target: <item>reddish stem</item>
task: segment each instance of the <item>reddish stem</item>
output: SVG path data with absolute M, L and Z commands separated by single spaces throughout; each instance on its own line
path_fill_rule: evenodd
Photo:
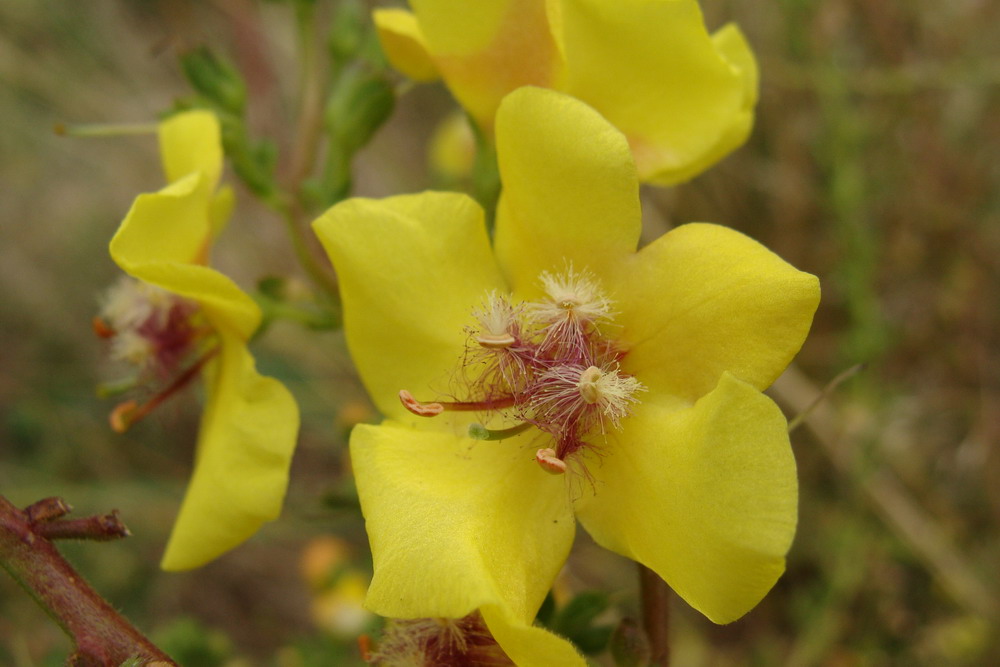
M 669 636 L 669 598 L 670 590 L 666 583 L 653 571 L 638 563 L 639 572 L 643 625 L 648 639 L 651 652 L 649 664 L 659 667 L 668 667 L 670 663 Z
M 0 495 L 0 563 L 13 576 L 74 642 L 75 650 L 66 663 L 76 667 L 106 666 L 116 667 L 130 658 L 141 657 L 145 664 L 156 662 L 166 665 L 177 665 L 153 644 L 90 587 L 59 553 L 50 540 L 54 537 L 106 540 L 129 534 L 114 512 L 107 516 L 72 520 L 58 519 L 70 509 L 65 502 L 56 498 L 49 498 L 34 504 L 26 510 L 19 509 Z

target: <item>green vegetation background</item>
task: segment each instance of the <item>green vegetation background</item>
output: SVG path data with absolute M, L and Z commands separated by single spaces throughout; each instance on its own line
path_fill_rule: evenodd
M 704 0 L 709 27 L 737 20 L 759 56 L 763 79 L 756 126 L 748 145 L 697 180 L 674 189 L 643 191 L 650 235 L 693 219 L 724 223 L 757 238 L 798 267 L 820 276 L 825 294 L 813 331 L 792 372 L 772 392 L 792 416 L 839 372 L 861 361 L 868 364 L 793 434 L 801 484 L 800 525 L 784 579 L 754 612 L 731 626 L 715 627 L 677 600 L 672 632 L 677 665 L 975 665 L 1000 663 L 997 620 L 1000 561 L 1000 60 L 1000 4 L 974 0 L 878 3 L 861 0 L 782 0 L 770 3 Z M 105 247 L 135 195 L 162 184 L 155 143 L 150 137 L 63 138 L 51 131 L 56 123 L 149 122 L 188 91 L 176 62 L 177 50 L 208 42 L 231 57 L 249 78 L 252 126 L 260 133 L 286 137 L 295 75 L 292 14 L 279 4 L 240 0 L 59 3 L 7 0 L 0 8 L 0 492 L 21 506 L 48 495 L 62 495 L 83 515 L 118 508 L 136 536 L 113 544 L 66 544 L 64 550 L 101 592 L 154 638 L 203 648 L 205 665 L 318 665 L 356 662 L 350 641 L 326 638 L 309 620 L 310 593 L 298 571 L 302 548 L 313 537 L 335 533 L 354 545 L 361 568 L 368 560 L 362 522 L 347 502 L 346 427 L 367 405 L 338 335 L 303 332 L 288 324 L 275 325 L 255 346 L 262 368 L 287 382 L 303 408 L 303 429 L 285 515 L 250 543 L 198 572 L 163 574 L 156 566 L 188 475 L 198 412 L 196 396 L 178 399 L 124 436 L 111 433 L 105 421 L 111 403 L 95 397 L 94 386 L 109 376 L 90 326 L 100 292 L 118 276 Z M 378 196 L 427 188 L 426 140 L 452 104 L 442 88 L 411 89 L 356 166 L 356 193 Z M 247 287 L 264 275 L 297 275 L 279 220 L 244 195 L 217 251 L 216 263 Z M 7 576 L 0 577 L 0 664 L 61 665 L 70 644 Z M 580 539 L 561 586 L 611 591 L 619 609 L 634 613 L 637 591 L 632 565 Z

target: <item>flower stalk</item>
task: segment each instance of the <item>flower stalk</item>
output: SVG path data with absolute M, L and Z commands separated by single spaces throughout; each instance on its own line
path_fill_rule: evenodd
M 667 667 L 670 663 L 669 630 L 669 602 L 670 590 L 666 583 L 653 571 L 642 564 L 638 564 L 643 624 L 650 646 L 650 666 Z

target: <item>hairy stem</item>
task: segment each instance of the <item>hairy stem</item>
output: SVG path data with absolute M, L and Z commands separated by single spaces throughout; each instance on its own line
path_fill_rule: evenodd
M 135 628 L 106 601 L 94 591 L 59 553 L 50 539 L 64 537 L 78 539 L 106 540 L 128 535 L 128 531 L 114 512 L 105 516 L 71 520 L 60 519 L 70 508 L 65 502 L 56 498 L 44 499 L 23 511 L 0 495 L 0 563 L 62 629 L 74 643 L 75 651 L 66 664 L 79 667 L 98 665 L 116 666 L 130 659 L 139 658 L 144 665 L 153 662 L 165 665 L 176 664 Z

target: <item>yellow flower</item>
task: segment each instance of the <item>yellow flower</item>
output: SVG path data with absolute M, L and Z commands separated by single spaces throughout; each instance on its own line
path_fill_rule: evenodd
M 231 190 L 216 191 L 224 163 L 217 117 L 202 110 L 175 115 L 158 126 L 164 170 L 169 184 L 158 192 L 139 195 L 109 245 L 112 258 L 130 276 L 158 289 L 129 290 L 104 309 L 117 311 L 111 322 L 130 322 L 128 298 L 141 298 L 132 305 L 133 330 L 149 336 L 149 317 L 159 317 L 164 324 L 149 344 L 154 347 L 177 347 L 178 330 L 198 343 L 174 362 L 189 362 L 191 353 L 197 357 L 184 373 L 170 367 L 160 370 L 182 376 L 200 372 L 205 384 L 206 402 L 200 426 L 194 471 L 161 564 L 168 571 L 201 566 L 244 541 L 280 513 L 299 422 L 297 406 L 287 389 L 277 380 L 259 375 L 246 343 L 260 325 L 261 313 L 254 301 L 226 276 L 205 265 L 210 246 L 232 208 Z M 177 317 L 190 318 L 177 327 Z M 118 334 L 113 325 L 108 335 Z M 143 314 L 136 320 L 136 308 Z
M 750 132 L 757 95 L 757 70 L 754 56 L 738 28 L 732 23 L 709 35 L 696 0 L 497 0 L 469 3 L 458 0 L 411 0 L 413 13 L 398 9 L 377 10 L 374 16 L 383 48 L 394 67 L 420 82 L 442 77 L 456 98 L 485 130 L 490 128 L 500 99 L 519 86 L 532 85 L 563 91 L 591 105 L 627 136 L 642 181 L 668 185 L 694 177 L 743 143 Z
M 641 221 L 636 170 L 624 137 L 593 110 L 571 97 L 528 86 L 509 95 L 497 112 L 497 148 L 503 187 L 492 248 L 479 206 L 462 194 L 429 192 L 380 200 L 348 199 L 313 223 L 340 276 L 347 342 L 366 388 L 387 419 L 380 425 L 357 425 L 351 437 L 352 460 L 373 554 L 374 576 L 366 604 L 375 612 L 392 618 L 463 617 L 478 608 L 498 641 L 517 664 L 564 664 L 529 658 L 553 636 L 529 625 L 571 548 L 577 517 L 599 543 L 658 572 L 686 601 L 718 624 L 733 621 L 755 606 L 780 576 L 796 525 L 797 483 L 785 418 L 762 392 L 794 357 L 806 335 L 820 295 L 816 277 L 798 271 L 752 240 L 725 227 L 698 223 L 678 227 L 637 252 Z M 506 437 L 499 442 L 471 440 L 469 434 Z

